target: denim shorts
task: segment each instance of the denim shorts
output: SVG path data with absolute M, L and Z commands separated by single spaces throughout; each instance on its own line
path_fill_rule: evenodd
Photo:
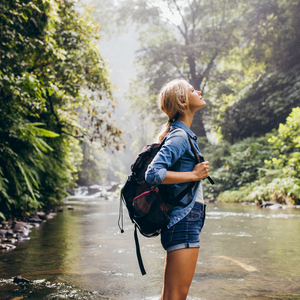
M 206 204 L 196 203 L 193 208 L 186 217 L 181 220 L 170 228 L 163 229 L 161 233 L 161 243 L 163 247 L 167 252 L 171 252 L 177 250 L 187 248 L 200 248 L 200 242 L 199 235 L 204 224 L 205 218 L 205 214 Z

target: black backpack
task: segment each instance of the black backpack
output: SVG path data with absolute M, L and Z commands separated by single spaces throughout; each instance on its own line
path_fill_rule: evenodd
M 123 201 L 127 208 L 130 219 L 135 224 L 134 235 L 136 247 L 136 252 L 142 275 L 146 275 L 141 256 L 137 233 L 137 228 L 139 229 L 140 233 L 146 237 L 158 236 L 163 228 L 165 228 L 169 222 L 171 213 L 173 209 L 183 197 L 188 193 L 190 193 L 190 203 L 193 199 L 191 191 L 195 183 L 196 182 L 191 182 L 188 187 L 183 190 L 178 196 L 170 202 L 168 196 L 166 189 L 166 185 L 162 185 L 154 186 L 145 181 L 145 173 L 149 164 L 150 164 L 165 142 L 167 135 L 161 143 L 156 143 L 145 146 L 141 153 L 137 157 L 131 167 L 132 172 L 121 190 L 120 197 L 120 207 L 118 224 L 122 234 L 124 232 L 123 227 Z M 193 152 L 195 156 L 196 163 L 203 162 L 204 158 L 198 154 L 188 134 L 189 141 Z M 213 185 L 214 184 L 213 180 L 209 177 L 207 177 Z

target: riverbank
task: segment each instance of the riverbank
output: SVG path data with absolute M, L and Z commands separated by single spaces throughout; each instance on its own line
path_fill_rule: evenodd
M 63 208 L 58 208 L 47 213 L 42 211 L 28 215 L 23 213 L 22 216 L 9 218 L 8 220 L 0 222 L 0 250 L 6 251 L 15 249 L 19 242 L 26 240 L 30 240 L 29 234 L 32 228 L 38 227 L 43 223 L 52 218 L 59 212 L 63 212 Z M 122 187 L 121 183 L 112 182 L 111 185 L 103 186 L 105 185 L 94 185 L 87 187 L 79 187 L 72 191 L 68 191 L 70 195 L 67 200 L 85 199 L 87 200 L 92 199 L 115 200 L 118 202 L 119 197 L 117 191 Z M 282 209 L 288 209 L 292 208 L 296 209 L 300 209 L 300 205 L 286 205 L 274 202 L 265 202 L 261 203 L 257 202 L 237 202 L 242 205 L 252 205 L 257 207 L 275 210 Z M 238 203 L 233 201 L 220 201 L 213 199 L 208 199 L 204 201 L 207 204 L 229 203 Z M 70 210 L 74 208 L 69 206 L 64 208 Z
M 252 205 L 260 208 L 279 209 L 300 209 L 300 205 L 284 204 L 276 202 L 266 202 L 264 201 L 261 203 L 257 201 L 253 202 L 249 202 L 245 201 L 244 202 L 238 201 L 234 201 L 210 200 L 205 200 L 205 203 L 232 203 L 244 205 Z
M 56 215 L 57 211 L 62 211 L 60 210 L 51 211 L 48 213 L 41 211 L 33 214 L 27 215 L 25 214 L 21 216 L 17 217 L 9 218 L 8 220 L 0 222 L 0 250 L 12 250 L 16 248 L 16 243 L 26 240 L 30 240 L 29 233 L 33 227 L 39 227 L 43 223 L 52 218 Z

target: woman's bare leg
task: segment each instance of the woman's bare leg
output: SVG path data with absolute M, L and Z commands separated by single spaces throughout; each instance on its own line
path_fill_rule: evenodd
M 164 281 L 161 299 L 164 300 L 185 300 L 187 296 L 194 274 L 198 256 L 199 248 L 187 248 L 174 251 L 167 253 L 165 266 L 164 277 Z

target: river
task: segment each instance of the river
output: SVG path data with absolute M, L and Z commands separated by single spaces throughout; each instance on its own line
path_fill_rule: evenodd
M 29 240 L 18 244 L 15 250 L 8 252 L 0 252 L 0 299 L 88 299 L 114 299 L 119 300 L 152 299 L 158 300 L 161 289 L 165 254 L 160 244 L 159 238 L 145 238 L 140 236 L 141 249 L 147 275 L 141 276 L 137 262 L 133 236 L 133 227 L 124 209 L 125 232 L 121 234 L 117 225 L 119 204 L 117 199 L 109 201 L 100 198 L 69 200 L 66 204 L 75 208 L 75 210 L 65 210 L 37 228 L 33 228 Z M 189 300 L 205 300 L 278 299 L 300 299 L 300 209 L 275 210 L 263 209 L 237 204 L 208 204 L 206 222 L 200 237 L 201 245 L 195 274 L 189 293 Z M 17 274 L 34 282 L 23 286 L 12 283 L 12 279 Z

